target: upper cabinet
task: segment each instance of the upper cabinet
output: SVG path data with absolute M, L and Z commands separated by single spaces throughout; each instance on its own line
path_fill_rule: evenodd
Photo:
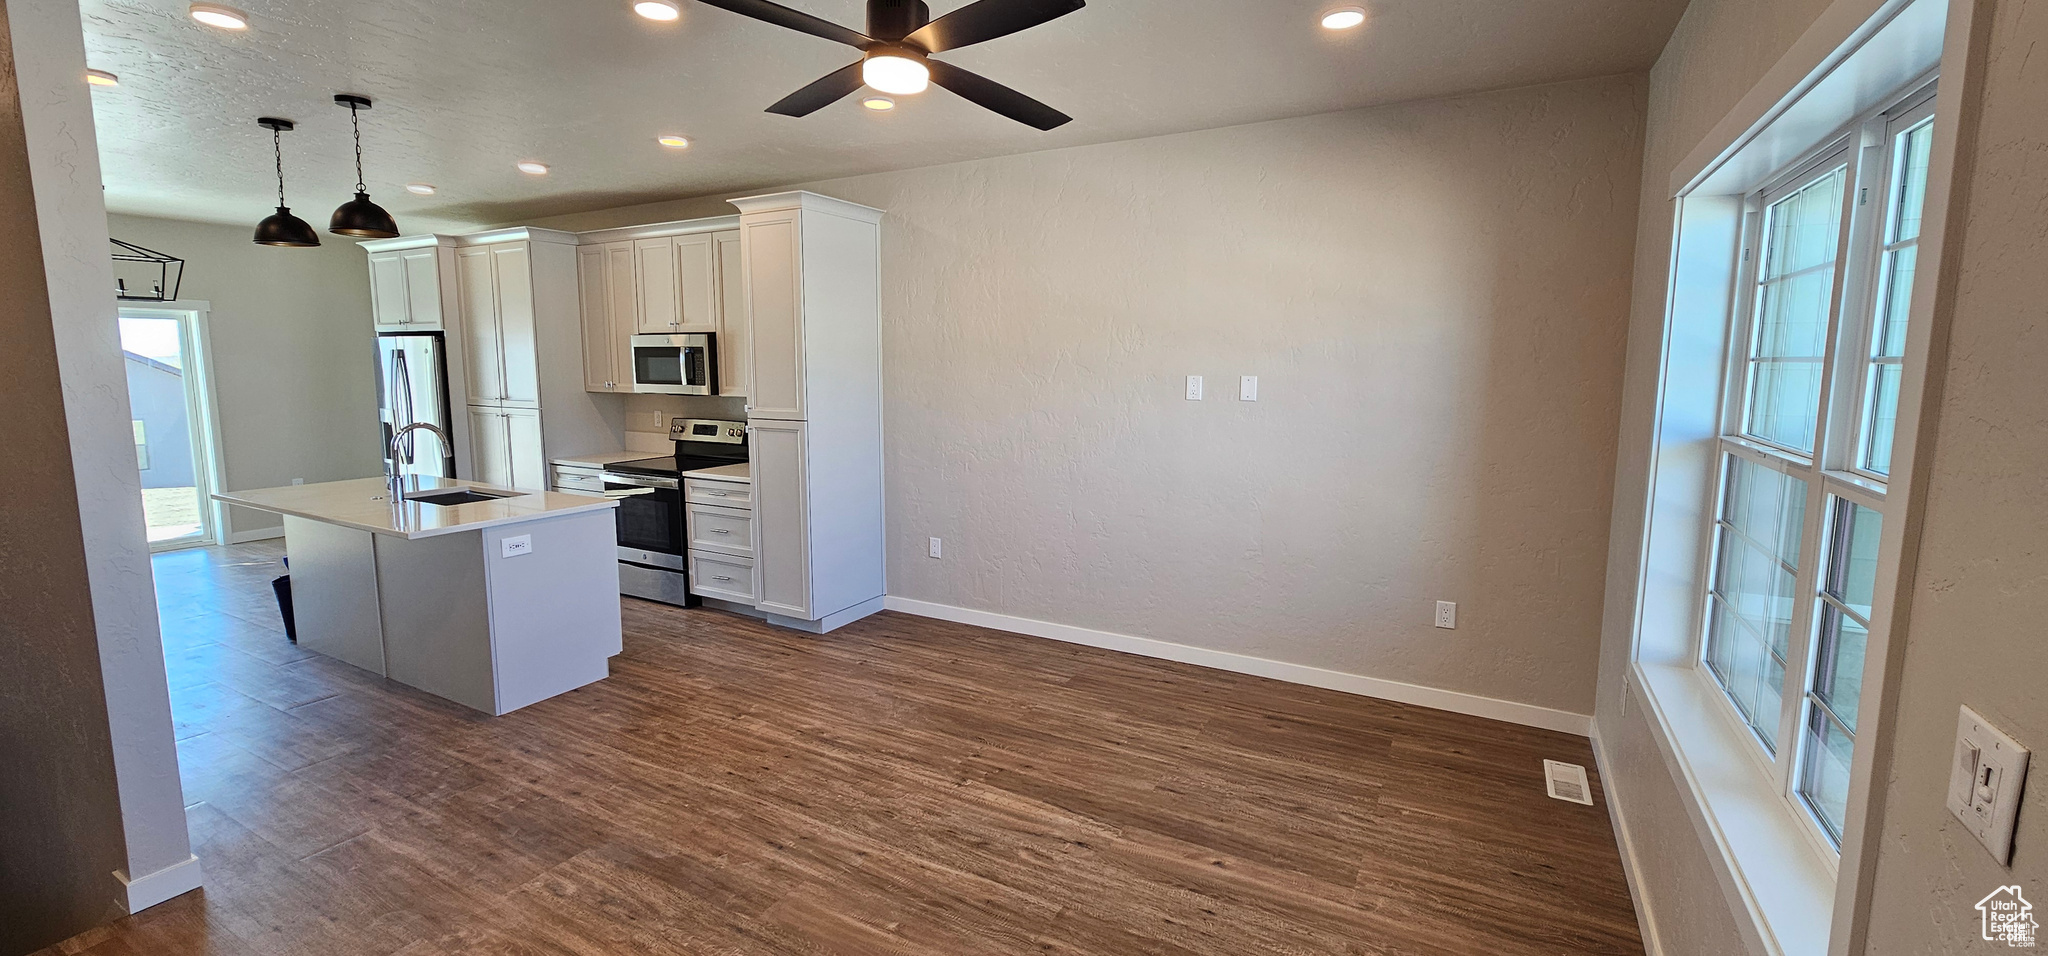
M 429 235 L 368 242 L 362 244 L 368 250 L 373 322 L 378 331 L 440 331 L 444 322 L 444 304 L 441 274 L 451 263 L 452 240 L 448 237 Z
M 717 342 L 721 395 L 745 395 L 744 359 L 728 341 L 746 339 L 743 318 L 734 327 L 731 320 L 744 314 L 737 301 L 728 309 L 723 284 L 738 275 L 736 218 L 672 223 L 583 234 L 578 253 L 579 294 L 582 313 L 585 389 L 600 392 L 631 392 L 630 337 L 636 334 L 713 333 Z M 731 267 L 721 261 L 721 248 L 730 248 Z
M 465 362 L 469 376 L 469 404 L 537 407 L 540 396 L 531 251 L 529 242 L 519 241 L 461 248 L 456 255 Z
M 751 339 L 745 305 L 740 234 L 737 230 L 714 233 L 714 251 L 718 274 L 716 301 L 719 325 L 716 340 L 720 395 L 745 397 L 749 394 L 748 351 Z

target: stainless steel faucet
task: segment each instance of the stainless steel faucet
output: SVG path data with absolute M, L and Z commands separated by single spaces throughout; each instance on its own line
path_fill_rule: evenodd
M 452 443 L 445 431 L 436 425 L 426 422 L 415 422 L 398 428 L 393 432 L 386 462 L 386 475 L 392 503 L 396 504 L 403 500 L 404 490 L 404 476 L 400 469 L 400 457 L 404 458 L 403 464 L 413 464 L 415 457 L 403 449 L 402 442 L 414 430 L 425 430 L 438 437 L 444 457 L 453 455 Z

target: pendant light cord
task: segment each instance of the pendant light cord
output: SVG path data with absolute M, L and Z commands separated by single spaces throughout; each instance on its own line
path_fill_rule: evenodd
M 356 187 L 357 193 L 367 192 L 362 170 L 362 151 L 360 137 L 360 130 L 357 105 L 350 103 L 352 125 L 354 132 L 355 157 L 358 180 Z
M 279 208 L 285 207 L 285 187 L 281 156 L 281 129 L 273 127 L 274 147 L 274 152 L 276 159 L 276 169 L 279 187 Z

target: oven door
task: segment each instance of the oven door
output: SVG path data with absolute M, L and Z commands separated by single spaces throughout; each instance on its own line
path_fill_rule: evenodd
M 604 494 L 619 501 L 616 516 L 617 544 L 622 560 L 681 570 L 686 568 L 683 502 L 679 479 L 604 473 Z
M 640 393 L 707 395 L 715 394 L 715 358 L 712 347 L 712 336 L 707 333 L 664 335 L 634 335 L 630 340 L 634 381 L 633 390 Z

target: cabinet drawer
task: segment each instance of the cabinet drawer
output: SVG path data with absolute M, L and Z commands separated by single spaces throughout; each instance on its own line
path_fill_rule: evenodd
M 556 490 L 565 491 L 601 493 L 604 489 L 601 473 L 596 470 L 553 465 L 553 485 Z
M 753 560 L 749 558 L 694 550 L 689 553 L 689 589 L 693 594 L 741 603 L 751 606 L 758 602 Z
M 740 509 L 752 509 L 752 487 L 747 483 L 685 478 L 685 498 L 688 503 Z
M 753 516 L 752 511 L 712 506 L 689 504 L 687 508 L 688 548 L 709 550 L 731 555 L 751 557 L 753 553 Z

